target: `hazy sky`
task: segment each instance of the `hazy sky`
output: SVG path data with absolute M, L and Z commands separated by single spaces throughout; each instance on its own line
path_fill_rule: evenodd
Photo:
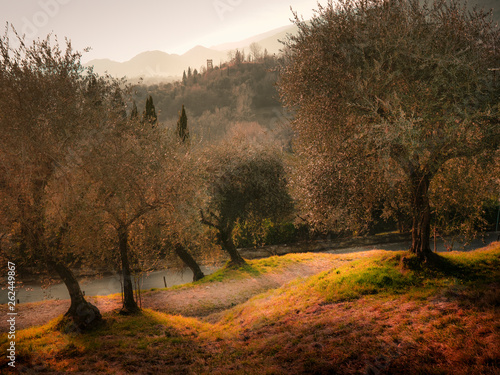
M 142 51 L 155 50 L 181 54 L 198 44 L 207 47 L 219 44 L 238 41 L 279 27 L 291 24 L 289 20 L 292 16 L 290 6 L 306 19 L 310 18 L 317 6 L 317 0 L 151 0 L 0 0 L 0 20 L 5 27 L 6 22 L 12 23 L 17 30 L 31 39 L 44 38 L 51 31 L 60 38 L 67 37 L 72 41 L 74 48 L 81 50 L 86 47 L 91 47 L 92 51 L 83 56 L 83 62 L 96 58 L 108 58 L 119 61 L 126 61 Z M 325 4 L 326 0 L 319 2 Z

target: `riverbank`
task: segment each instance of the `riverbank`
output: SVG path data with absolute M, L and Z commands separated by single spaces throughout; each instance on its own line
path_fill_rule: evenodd
M 253 248 L 237 249 L 245 259 L 260 259 L 276 255 L 292 254 L 310 252 L 325 252 L 337 254 L 368 251 L 374 248 L 396 251 L 407 249 L 411 243 L 409 234 L 390 233 L 340 240 L 333 240 L 323 239 L 292 244 L 277 245 Z M 21 304 L 46 300 L 63 300 L 69 298 L 66 287 L 61 283 L 55 283 L 47 289 L 41 288 L 40 283 L 26 283 L 22 287 L 18 285 L 17 296 Z M 154 271 L 140 277 L 142 289 L 161 288 L 168 286 L 185 284 L 192 281 L 192 273 L 190 269 L 175 272 L 171 269 L 165 268 L 160 270 Z M 89 296 L 103 296 L 121 292 L 121 276 L 116 274 L 102 277 L 78 277 L 81 287 L 85 294 Z M 436 250 L 441 253 L 450 249 L 464 251 L 468 251 L 482 247 L 496 240 L 498 236 L 493 232 L 484 235 L 468 244 L 456 239 L 452 241 L 451 237 L 446 240 L 439 238 L 436 243 Z M 224 266 L 222 262 L 218 265 L 202 266 L 203 272 L 207 275 Z M 7 302 L 7 295 L 0 294 L 0 305 Z M 88 270 L 82 274 L 92 273 Z M 433 240 L 430 246 L 434 247 Z M 162 266 L 167 267 L 166 263 Z
M 56 329 L 57 319 L 42 327 L 19 331 L 17 337 L 18 371 L 33 372 L 96 374 L 100 373 L 231 374 L 301 374 L 310 373 L 373 374 L 377 373 L 474 374 L 498 374 L 500 369 L 500 283 L 500 243 L 494 243 L 485 248 L 469 252 L 453 252 L 441 255 L 435 263 L 422 269 L 412 266 L 405 252 L 383 251 L 355 252 L 348 254 L 330 254 L 324 253 L 294 254 L 251 261 L 246 268 L 218 271 L 203 281 L 165 290 L 151 291 L 144 296 L 159 304 L 135 316 L 121 316 L 114 310 L 104 313 L 104 324 L 95 331 L 85 334 L 64 333 Z M 0 336 L 0 350 L 4 350 L 7 340 L 5 336 Z M 8 372 L 4 362 L 0 362 L 0 370 Z
M 256 295 L 271 289 L 277 288 L 299 277 L 307 277 L 329 269 L 344 262 L 354 260 L 366 255 L 360 254 L 346 257 L 342 260 L 326 255 L 299 254 L 286 258 L 269 260 L 271 266 L 267 267 L 266 259 L 255 263 L 250 262 L 250 268 L 240 271 L 234 271 L 233 275 L 222 286 L 217 282 L 209 282 L 213 279 L 217 279 L 223 270 L 209 276 L 201 283 L 189 283 L 177 285 L 170 288 L 153 288 L 153 290 L 143 290 L 142 301 L 143 307 L 160 311 L 171 314 L 180 314 L 184 316 L 202 317 L 219 312 L 243 302 Z M 17 305 L 17 328 L 23 329 L 38 325 L 44 324 L 66 312 L 71 304 L 68 298 L 64 300 L 50 300 Z M 86 296 L 87 300 L 96 305 L 100 311 L 105 313 L 121 308 L 121 294 L 111 294 L 106 296 Z M 0 333 L 7 328 L 7 320 L 0 320 Z M 0 308 L 0 315 L 6 315 L 8 306 L 4 303 Z

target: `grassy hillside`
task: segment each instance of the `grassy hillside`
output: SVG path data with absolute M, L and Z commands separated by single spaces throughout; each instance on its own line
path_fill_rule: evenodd
M 42 327 L 27 329 L 18 333 L 18 362 L 38 372 L 212 374 L 379 374 L 497 374 L 500 370 L 500 244 L 496 243 L 486 248 L 469 253 L 452 253 L 442 256 L 436 264 L 424 270 L 412 266 L 412 259 L 402 252 L 373 251 L 358 259 L 312 277 L 297 280 L 280 288 L 259 295 L 220 314 L 199 319 L 168 315 L 148 309 L 138 316 L 120 316 L 116 312 L 105 314 L 105 323 L 96 331 L 81 335 L 69 334 L 57 329 L 60 318 Z M 253 261 L 250 268 L 240 271 L 222 271 L 205 282 L 222 288 L 236 278 L 252 277 L 260 273 L 278 270 L 289 262 L 301 262 L 299 255 Z M 5 353 L 6 337 L 1 336 L 0 346 Z M 341 260 L 349 255 L 327 255 Z M 308 254 L 307 258 L 326 254 Z M 5 372 L 5 358 L 0 363 Z

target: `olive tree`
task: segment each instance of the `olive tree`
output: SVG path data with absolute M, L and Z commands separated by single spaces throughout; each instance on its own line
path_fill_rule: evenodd
M 207 161 L 207 174 L 206 178 L 208 182 L 206 204 L 200 211 L 202 222 L 216 230 L 217 241 L 230 257 L 230 265 L 238 266 L 246 263 L 236 249 L 233 239 L 233 231 L 238 220 L 265 218 L 279 219 L 289 215 L 292 209 L 292 201 L 287 189 L 287 182 L 282 158 L 278 151 L 262 146 L 250 144 L 245 140 L 236 137 L 211 149 Z
M 157 229 L 172 222 L 168 218 L 182 199 L 183 193 L 181 189 L 185 187 L 180 155 L 177 151 L 178 143 L 174 136 L 170 137 L 164 130 L 157 126 L 151 127 L 150 123 L 122 117 L 108 120 L 98 139 L 94 139 L 90 146 L 90 152 L 86 154 L 83 163 L 85 172 L 81 181 L 82 196 L 87 208 L 87 214 L 102 225 L 97 231 L 101 248 L 104 253 L 103 257 L 113 256 L 120 261 L 120 268 L 122 273 L 124 295 L 123 312 L 134 312 L 139 309 L 134 297 L 132 277 L 133 268 L 143 268 L 158 259 L 160 249 L 154 245 L 160 235 Z M 135 267 L 130 263 L 134 257 Z
M 88 139 L 98 128 L 102 116 L 87 94 L 90 81 L 99 81 L 91 71 L 86 72 L 80 63 L 80 54 L 73 51 L 69 42 L 63 50 L 56 41 L 54 45 L 49 37 L 29 45 L 13 31 L 17 38 L 12 45 L 7 32 L 0 40 L 0 162 L 0 195 L 4 203 L 0 209 L 4 229 L 8 235 L 4 240 L 2 248 L 9 259 L 14 259 L 34 270 L 44 268 L 58 275 L 67 287 L 71 300 L 71 305 L 66 315 L 70 317 L 78 327 L 84 329 L 92 326 L 102 318 L 98 309 L 86 301 L 70 266 L 78 257 L 64 245 L 70 220 L 78 211 L 71 201 L 69 178 L 78 162 L 78 157 Z
M 299 33 L 285 41 L 287 53 L 280 66 L 279 90 L 283 103 L 295 113 L 294 126 L 298 138 L 297 147 L 299 153 L 309 160 L 307 169 L 302 175 L 304 190 L 311 193 L 304 198 L 308 206 L 328 217 L 327 211 L 340 211 L 346 217 L 373 219 L 369 212 L 382 203 L 387 207 L 406 207 L 411 219 L 412 244 L 410 250 L 422 259 L 428 258 L 431 215 L 430 190 L 439 190 L 438 184 L 445 168 L 460 159 L 481 159 L 490 163 L 496 157 L 500 139 L 500 86 L 494 75 L 500 60 L 500 30 L 483 10 L 469 11 L 456 0 L 429 3 L 416 0 L 340 0 L 320 8 L 310 22 L 303 22 L 296 16 Z

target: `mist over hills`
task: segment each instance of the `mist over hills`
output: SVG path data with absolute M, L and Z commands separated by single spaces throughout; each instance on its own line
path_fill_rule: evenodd
M 107 59 L 98 59 L 90 61 L 85 65 L 94 67 L 94 71 L 101 75 L 107 73 L 116 77 L 126 77 L 130 79 L 142 77 L 145 78 L 178 78 L 188 66 L 198 69 L 209 58 L 217 61 L 227 55 L 225 53 L 208 49 L 204 47 L 197 46 L 182 55 L 174 54 L 170 54 L 160 51 L 147 51 L 139 54 L 127 61 L 123 62 L 118 62 Z
M 160 51 L 147 51 L 139 54 L 126 62 L 118 62 L 108 59 L 97 59 L 89 61 L 85 66 L 93 66 L 95 72 L 101 75 L 107 73 L 118 78 L 125 77 L 130 80 L 142 77 L 146 82 L 161 81 L 171 81 L 178 80 L 182 75 L 183 71 L 190 67 L 199 71 L 202 66 L 206 68 L 206 59 L 212 59 L 215 66 L 228 60 L 228 52 L 237 49 L 250 53 L 249 44 L 257 43 L 271 55 L 279 53 L 282 46 L 280 40 L 286 39 L 286 34 L 295 34 L 297 30 L 297 25 L 291 24 L 259 34 L 241 41 L 225 43 L 207 48 L 199 45 L 181 55 L 168 53 Z M 467 5 L 471 9 L 475 6 L 488 10 L 492 9 L 493 20 L 500 23 L 500 8 L 497 0 L 470 0 Z
M 97 59 L 89 61 L 85 66 L 93 66 L 95 72 L 101 75 L 107 73 L 116 77 L 125 77 L 132 79 L 141 77 L 147 80 L 150 79 L 173 80 L 178 79 L 188 67 L 195 69 L 200 70 L 202 66 L 206 66 L 207 59 L 212 59 L 215 66 L 228 60 L 228 52 L 235 49 L 245 50 L 245 53 L 251 52 L 249 47 L 251 43 L 257 43 L 261 46 L 262 50 L 267 49 L 268 53 L 272 55 L 279 52 L 282 45 L 279 41 L 284 39 L 287 33 L 293 33 L 297 30 L 295 25 L 289 25 L 237 42 L 223 44 L 209 48 L 201 46 L 196 46 L 185 53 L 181 55 L 168 53 L 160 51 L 147 51 L 139 54 L 127 61 L 123 62 L 118 62 L 108 59 Z

